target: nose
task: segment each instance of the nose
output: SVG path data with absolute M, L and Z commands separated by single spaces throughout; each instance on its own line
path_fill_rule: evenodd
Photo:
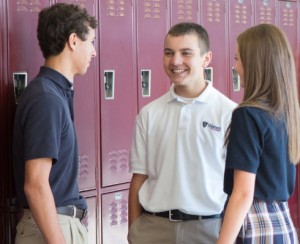
M 175 54 L 171 57 L 171 61 L 170 59 L 171 64 L 176 65 L 182 64 L 182 58 L 180 54 L 178 53 L 173 53 Z
M 94 48 L 93 46 L 92 57 L 96 57 L 97 53 L 96 52 L 95 46 Z

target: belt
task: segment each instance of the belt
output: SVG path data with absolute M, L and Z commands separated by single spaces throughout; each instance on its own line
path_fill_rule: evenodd
M 143 211 L 147 214 L 149 214 L 155 216 L 166 218 L 167 218 L 171 221 L 179 221 L 196 220 L 213 219 L 217 218 L 221 218 L 221 216 L 223 215 L 219 214 L 204 216 L 192 215 L 184 213 L 179 210 L 173 210 L 161 212 L 150 212 L 146 210 Z
M 57 207 L 56 209 L 58 214 L 65 215 L 73 217 L 78 218 L 81 220 L 84 219 L 87 213 L 87 210 L 77 208 L 76 206 L 72 205 L 71 206 L 61 207 Z M 29 207 L 25 206 L 24 209 L 30 209 Z
M 77 208 L 77 207 L 73 205 L 71 206 L 61 207 L 57 207 L 57 213 L 60 214 L 69 216 L 73 217 L 78 218 L 81 220 L 84 219 L 87 213 L 87 210 Z

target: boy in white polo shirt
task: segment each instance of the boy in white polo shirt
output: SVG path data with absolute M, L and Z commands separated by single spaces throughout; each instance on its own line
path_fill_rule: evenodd
M 129 198 L 129 228 L 128 239 L 131 244 L 153 243 L 158 244 L 189 243 L 216 243 L 221 225 L 221 216 L 226 198 L 223 188 L 223 180 L 225 160 L 224 135 L 230 123 L 232 111 L 237 105 L 211 86 L 213 85 L 204 79 L 204 70 L 210 63 L 212 56 L 209 46 L 209 39 L 206 30 L 200 25 L 193 23 L 179 23 L 171 28 L 166 36 L 164 48 L 164 64 L 165 72 L 173 83 L 169 92 L 149 104 L 142 109 L 137 117 L 130 158 L 132 176 Z

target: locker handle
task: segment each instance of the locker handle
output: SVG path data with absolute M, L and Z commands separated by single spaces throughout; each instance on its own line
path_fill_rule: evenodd
M 114 93 L 115 75 L 115 71 L 113 70 L 105 70 L 104 73 L 104 83 L 105 99 L 109 100 L 113 100 L 114 98 Z
M 141 72 L 141 83 L 142 93 L 142 97 L 150 97 L 151 95 L 151 70 L 149 69 L 142 69 Z
M 204 70 L 204 74 L 205 80 L 207 80 L 211 82 L 213 85 L 213 67 L 206 67 Z
M 28 78 L 27 72 L 14 72 L 13 75 L 14 94 L 15 98 L 15 104 L 18 104 L 20 97 L 22 93 L 27 85 L 27 76 Z
M 232 67 L 232 77 L 233 91 L 236 92 L 240 91 L 240 77 L 236 71 L 234 67 Z

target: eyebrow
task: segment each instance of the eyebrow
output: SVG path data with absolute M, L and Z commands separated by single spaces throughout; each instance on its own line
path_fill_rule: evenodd
M 180 51 L 195 51 L 193 49 L 189 48 L 184 48 L 180 49 Z M 173 51 L 173 49 L 169 48 L 164 48 L 164 51 Z

